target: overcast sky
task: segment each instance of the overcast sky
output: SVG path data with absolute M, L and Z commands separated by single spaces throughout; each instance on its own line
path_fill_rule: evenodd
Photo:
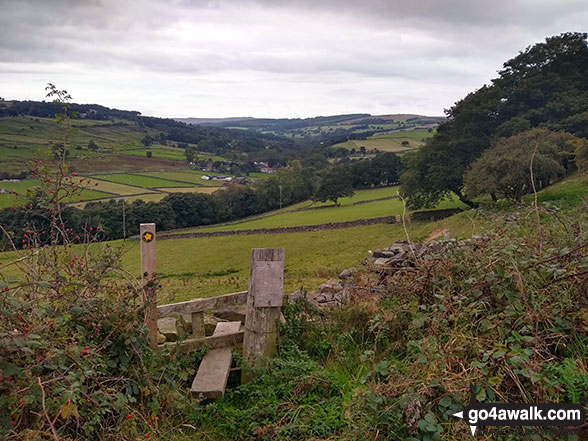
M 561 32 L 587 30 L 588 4 L 585 0 L 495 0 L 491 2 L 474 0 L 173 0 L 0 0 L 0 96 L 12 99 L 44 100 L 44 86 L 49 81 L 70 92 L 76 102 L 93 103 L 165 117 L 301 117 L 347 113 L 413 113 L 440 115 L 457 100 L 495 77 L 502 63 L 529 45 Z

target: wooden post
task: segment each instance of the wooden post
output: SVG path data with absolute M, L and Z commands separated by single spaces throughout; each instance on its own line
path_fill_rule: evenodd
M 157 320 L 158 316 L 157 309 L 157 295 L 156 262 L 156 227 L 154 223 L 140 224 L 141 256 L 141 271 L 143 291 L 143 301 L 147 306 L 145 313 L 145 322 L 148 329 L 152 348 L 157 348 L 158 342 L 158 335 Z
M 285 250 L 281 248 L 270 248 L 266 249 L 252 249 L 250 272 L 243 351 L 245 367 L 258 367 L 263 365 L 264 359 L 275 354 L 277 350 L 278 328 L 283 298 L 283 279 Z M 241 381 L 246 382 L 250 379 L 250 372 L 244 368 Z
M 204 338 L 205 336 L 204 316 L 204 312 L 192 312 L 191 315 L 192 334 L 192 338 Z

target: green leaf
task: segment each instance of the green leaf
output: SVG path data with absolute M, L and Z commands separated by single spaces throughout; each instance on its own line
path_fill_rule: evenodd
M 435 416 L 432 412 L 428 412 L 425 416 L 424 419 L 431 424 L 436 424 L 437 422 L 437 420 Z
M 0 371 L 2 371 L 2 376 L 4 377 L 19 376 L 22 369 L 20 368 L 16 365 L 12 363 L 4 361 L 0 361 Z
M 443 407 L 447 407 L 451 406 L 452 402 L 451 398 L 446 396 L 444 397 L 442 397 L 439 402 L 439 405 Z
M 70 416 L 80 417 L 79 416 L 78 410 L 76 405 L 72 403 L 68 403 L 63 405 L 62 405 L 60 409 L 60 414 L 63 419 L 67 419 Z
M 382 376 L 384 376 L 388 375 L 389 362 L 385 360 L 374 365 L 374 371 L 378 374 Z

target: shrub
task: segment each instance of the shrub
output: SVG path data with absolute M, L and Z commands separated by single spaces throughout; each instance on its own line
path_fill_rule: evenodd
M 121 251 L 104 244 L 96 244 L 102 233 L 100 228 L 87 225 L 82 232 L 73 232 L 64 215 L 65 202 L 82 190 L 71 183 L 78 180 L 75 173 L 68 173 L 65 150 L 62 154 L 51 166 L 39 161 L 32 163 L 33 172 L 43 184 L 35 192 L 35 206 L 42 207 L 42 215 L 26 218 L 27 226 L 20 244 L 11 243 L 16 257 L 12 262 L 0 263 L 0 437 L 6 440 L 71 440 L 76 439 L 129 440 L 155 433 L 162 419 L 173 417 L 186 403 L 186 394 L 181 391 L 180 385 L 191 366 L 188 358 L 182 357 L 172 364 L 173 355 L 151 351 L 144 323 L 144 309 L 141 285 L 118 265 Z M 15 264 L 21 273 L 18 280 L 6 279 L 1 270 Z M 63 92 L 52 90 L 60 99 L 64 98 Z M 59 121 L 68 124 L 67 112 Z

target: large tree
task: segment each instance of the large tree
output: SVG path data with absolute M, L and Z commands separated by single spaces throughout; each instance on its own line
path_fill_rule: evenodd
M 352 185 L 352 179 L 351 174 L 347 168 L 343 167 L 331 167 L 324 172 L 321 177 L 320 183 L 313 198 L 321 202 L 325 202 L 328 200 L 333 201 L 335 205 L 338 205 L 338 199 L 342 197 L 352 196 L 354 192 Z
M 469 196 L 477 196 L 489 193 L 495 201 L 499 196 L 520 202 L 523 195 L 545 187 L 554 181 L 562 178 L 573 165 L 573 158 L 579 139 L 566 132 L 554 132 L 541 128 L 537 128 L 506 138 L 501 138 L 489 149 L 484 152 L 472 165 L 466 173 L 464 178 L 466 191 Z
M 577 135 L 585 136 L 587 130 L 583 122 L 587 120 L 588 102 L 588 48 L 585 33 L 568 33 L 545 39 L 544 43 L 536 44 L 505 63 L 498 78 L 462 99 L 447 111 L 448 120 L 440 126 L 431 142 L 422 147 L 408 162 L 407 170 L 401 179 L 403 192 L 413 206 L 431 206 L 452 191 L 466 204 L 474 206 L 473 202 L 466 197 L 463 191 L 463 176 L 469 165 L 475 160 L 500 137 L 513 135 L 534 127 L 544 126 L 553 130 L 566 129 Z

